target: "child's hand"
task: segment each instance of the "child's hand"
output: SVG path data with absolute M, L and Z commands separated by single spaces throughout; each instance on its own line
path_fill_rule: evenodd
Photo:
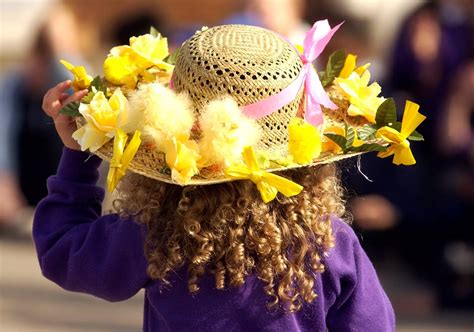
M 47 92 L 44 97 L 42 106 L 45 113 L 53 119 L 55 124 L 56 130 L 62 141 L 65 146 L 74 150 L 80 150 L 79 144 L 72 138 L 72 134 L 77 128 L 73 117 L 58 113 L 62 108 L 69 103 L 82 99 L 88 93 L 88 89 L 84 90 L 78 91 L 70 95 L 66 92 L 71 86 L 71 81 L 68 80 L 60 83 Z

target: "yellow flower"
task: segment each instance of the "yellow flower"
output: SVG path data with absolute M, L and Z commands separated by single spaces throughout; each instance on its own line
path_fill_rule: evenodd
M 139 58 L 133 50 L 128 46 L 118 46 L 113 48 L 112 48 L 109 55 L 104 62 L 104 73 L 107 80 L 112 83 L 118 85 L 124 85 L 132 89 L 136 87 L 136 86 L 141 69 L 137 64 Z
M 61 64 L 62 64 L 74 75 L 74 79 L 72 83 L 72 88 L 76 91 L 82 90 L 88 88 L 93 79 L 90 75 L 88 75 L 84 66 L 75 66 L 67 61 L 65 60 L 60 60 Z
M 172 180 L 182 185 L 186 184 L 195 174 L 199 173 L 197 163 L 200 158 L 198 144 L 193 140 L 189 140 L 184 143 L 173 137 L 165 142 L 165 150 L 166 162 L 172 173 L 171 174 Z
M 381 93 L 381 88 L 379 84 L 375 82 L 369 85 L 370 75 L 370 71 L 365 71 L 360 77 L 356 72 L 352 72 L 347 79 L 341 78 L 339 77 L 335 79 L 336 84 L 340 87 L 349 98 L 350 105 L 347 112 L 352 116 L 357 116 L 359 115 L 365 117 L 370 123 L 375 123 L 375 118 L 376 112 L 381 103 L 385 100 L 383 97 L 376 97 Z
M 224 172 L 227 178 L 238 180 L 247 179 L 255 183 L 261 195 L 263 201 L 267 203 L 273 200 L 279 192 L 288 197 L 297 195 L 302 191 L 303 187 L 300 185 L 285 178 L 272 173 L 261 170 L 258 164 L 257 158 L 252 147 L 250 146 L 244 148 L 242 155 L 245 164 L 232 166 L 225 169 Z
M 289 133 L 289 142 L 288 149 L 294 160 L 299 164 L 306 164 L 312 162 L 312 160 L 320 155 L 321 151 L 321 135 L 317 128 L 300 118 L 293 118 L 288 127 Z
M 122 93 L 120 89 L 116 89 L 109 101 L 102 91 L 97 92 L 89 104 L 80 104 L 79 111 L 84 117 L 86 124 L 74 132 L 72 137 L 79 143 L 83 152 L 88 148 L 93 153 L 113 137 L 116 128 L 121 128 L 127 119 L 128 107 L 128 101 Z
M 110 163 L 107 179 L 107 185 L 109 192 L 113 192 L 118 183 L 125 174 L 128 167 L 133 159 L 139 148 L 141 143 L 141 132 L 137 130 L 135 132 L 127 146 L 126 145 L 128 138 L 127 134 L 121 129 L 117 128 L 114 135 L 114 143 L 113 154 Z
M 172 70 L 174 66 L 162 61 L 169 55 L 167 39 L 160 36 L 155 37 L 150 34 L 146 34 L 138 37 L 130 37 L 130 46 L 136 54 L 140 56 L 140 61 L 139 66 L 145 69 L 151 66 L 156 66 L 161 69 L 166 70 Z
M 355 71 L 360 77 L 369 67 L 371 65 L 368 63 L 362 66 L 356 67 L 357 56 L 349 53 L 345 61 L 344 66 L 340 73 L 338 77 L 343 78 L 345 79 L 349 77 L 351 73 Z
M 426 118 L 418 112 L 419 108 L 419 105 L 408 100 L 406 103 L 400 132 L 390 127 L 386 126 L 379 129 L 376 134 L 380 138 L 382 138 L 389 143 L 391 143 L 388 149 L 383 152 L 379 152 L 377 156 L 383 158 L 394 155 L 393 163 L 397 165 L 403 164 L 404 165 L 412 165 L 416 163 L 415 159 L 410 148 L 410 144 L 407 138 Z

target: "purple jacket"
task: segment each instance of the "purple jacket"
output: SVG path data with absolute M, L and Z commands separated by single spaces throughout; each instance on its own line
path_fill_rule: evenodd
M 339 219 L 333 218 L 333 226 L 336 237 L 336 245 L 326 260 L 327 271 L 316 277 L 315 290 L 318 296 L 311 305 L 306 304 L 301 311 L 294 314 L 268 311 L 261 281 L 252 275 L 248 277 L 244 286 L 225 290 L 215 290 L 212 275 L 202 279 L 200 292 L 193 297 L 188 293 L 186 271 L 178 271 L 171 277 L 172 287 L 160 291 L 159 282 L 150 280 L 146 272 L 147 263 L 143 252 L 144 228 L 132 221 L 120 219 L 116 214 L 101 216 L 101 205 L 104 194 L 103 189 L 97 185 L 99 158 L 65 148 L 57 173 L 48 180 L 49 195 L 40 202 L 36 210 L 33 233 L 40 265 L 44 276 L 67 290 L 86 293 L 111 301 L 122 301 L 134 296 L 140 289 L 145 288 L 144 331 L 337 331 L 394 331 L 395 326 L 393 309 L 377 278 L 376 273 L 352 229 Z

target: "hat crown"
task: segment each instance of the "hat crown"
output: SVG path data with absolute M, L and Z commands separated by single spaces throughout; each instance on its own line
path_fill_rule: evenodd
M 303 65 L 297 52 L 292 45 L 273 32 L 259 27 L 240 25 L 224 25 L 200 31 L 184 43 L 180 51 L 173 74 L 173 84 L 176 91 L 189 93 L 197 112 L 203 109 L 208 102 L 225 95 L 231 95 L 240 106 L 248 105 L 266 98 L 279 92 L 288 86 L 299 74 Z M 288 139 L 287 128 L 291 119 L 295 117 L 301 104 L 302 90 L 293 101 L 276 112 L 257 120 L 263 129 L 262 148 L 268 149 L 285 149 Z

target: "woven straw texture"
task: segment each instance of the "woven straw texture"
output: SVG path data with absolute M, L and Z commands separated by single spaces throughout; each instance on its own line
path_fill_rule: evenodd
M 291 45 L 269 30 L 256 27 L 240 25 L 220 26 L 198 32 L 183 45 L 174 70 L 174 86 L 177 92 L 187 92 L 192 98 L 197 113 L 210 101 L 224 95 L 231 95 L 240 106 L 248 105 L 266 98 L 283 90 L 297 77 L 301 70 L 302 63 L 297 53 Z M 263 129 L 263 134 L 258 149 L 283 151 L 287 148 L 288 136 L 288 124 L 296 115 L 301 105 L 303 91 L 301 90 L 294 101 L 275 112 L 257 121 Z
M 231 95 L 240 106 L 251 104 L 279 92 L 290 84 L 298 75 L 302 68 L 302 63 L 297 52 L 289 43 L 270 31 L 257 27 L 238 25 L 225 25 L 197 32 L 193 37 L 184 43 L 179 54 L 173 74 L 174 89 L 178 92 L 185 92 L 190 95 L 197 115 L 208 102 L 225 95 Z M 257 121 L 262 128 L 263 136 L 257 148 L 270 152 L 287 151 L 289 121 L 303 112 L 303 91 L 301 90 L 292 102 L 273 113 Z M 163 153 L 141 146 L 127 170 L 141 174 L 150 178 L 173 184 Z M 205 185 L 230 181 L 223 173 L 207 173 L 205 169 L 189 181 L 187 185 Z M 324 164 L 352 157 L 361 153 L 353 153 L 343 155 L 323 154 L 312 165 Z M 110 161 L 113 151 L 113 142 L 110 141 L 94 153 L 105 160 Z M 266 170 L 271 172 L 303 167 L 309 165 L 294 165 Z M 78 117 L 77 124 L 80 128 L 84 124 L 84 119 Z

